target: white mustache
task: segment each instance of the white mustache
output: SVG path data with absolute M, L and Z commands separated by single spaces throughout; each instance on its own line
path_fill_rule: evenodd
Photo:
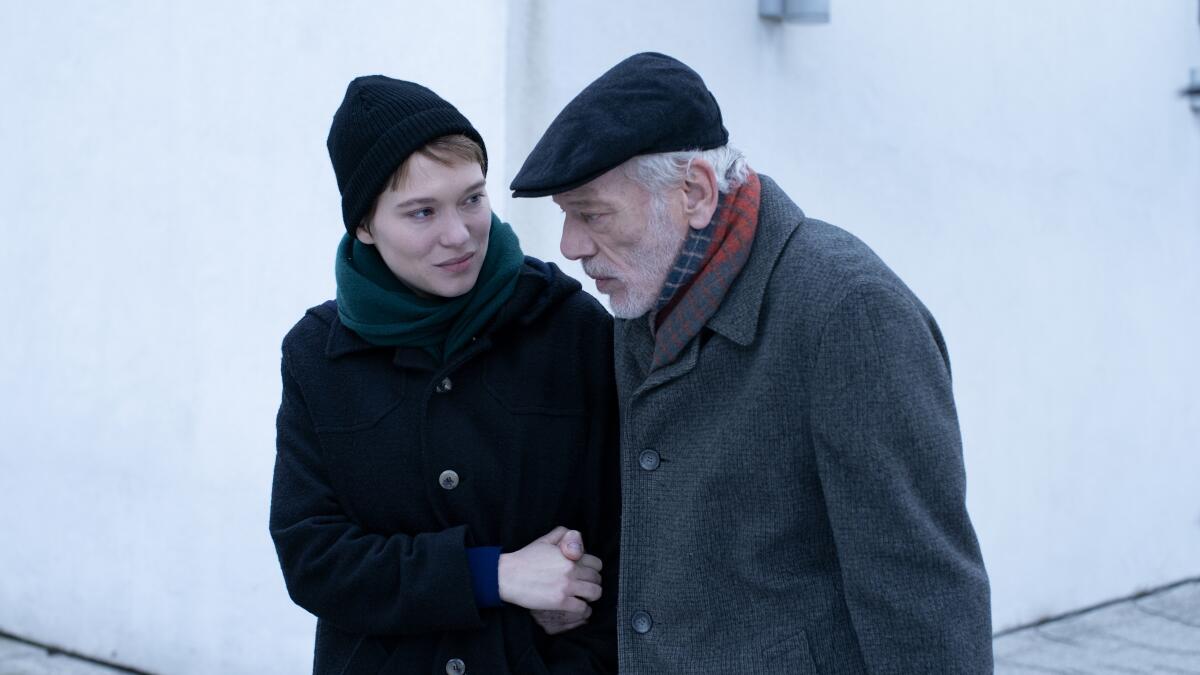
M 602 277 L 616 277 L 616 272 L 602 263 L 598 263 L 594 259 L 590 259 L 582 263 L 585 274 L 594 279 Z

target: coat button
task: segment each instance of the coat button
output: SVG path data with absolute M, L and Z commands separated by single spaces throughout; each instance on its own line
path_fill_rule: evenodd
M 441 382 L 440 381 L 434 390 L 438 393 L 449 393 L 452 389 L 452 382 L 449 377 L 445 377 Z
M 449 675 L 462 675 L 466 673 L 466 667 L 464 661 L 453 657 L 452 659 L 448 660 L 445 667 L 445 672 Z
M 660 466 L 660 456 L 654 449 L 646 449 L 641 452 L 639 456 L 639 463 L 642 469 L 649 471 L 654 471 Z
M 459 485 L 459 475 L 453 470 L 447 469 L 442 472 L 439 477 L 439 485 L 446 490 L 453 490 Z
M 653 623 L 652 619 L 648 613 L 644 611 L 636 611 L 632 616 L 631 626 L 636 633 L 643 634 L 647 633 L 651 630 Z

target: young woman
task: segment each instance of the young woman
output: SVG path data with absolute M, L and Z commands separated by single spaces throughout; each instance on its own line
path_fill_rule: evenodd
M 346 234 L 336 254 L 337 299 L 310 309 L 288 334 L 282 348 L 283 397 L 277 420 L 277 452 L 270 527 L 291 598 L 318 617 L 314 673 L 615 673 L 615 560 L 619 521 L 617 438 L 610 315 L 555 266 L 523 255 L 510 227 L 492 215 L 485 188 L 486 150 L 478 133 L 455 108 L 421 85 L 378 76 L 355 78 L 333 120 L 327 144 L 340 190 Z

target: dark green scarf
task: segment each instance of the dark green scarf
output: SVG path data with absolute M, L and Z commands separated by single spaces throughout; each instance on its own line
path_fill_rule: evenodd
M 342 323 L 372 344 L 384 346 L 413 346 L 423 348 L 440 363 L 469 343 L 513 294 L 524 258 L 517 238 L 510 225 L 501 221 L 493 213 L 487 252 L 477 281 L 469 292 L 456 298 L 421 297 L 404 284 L 390 271 L 375 247 L 345 235 L 339 245 L 335 271 L 339 317 Z

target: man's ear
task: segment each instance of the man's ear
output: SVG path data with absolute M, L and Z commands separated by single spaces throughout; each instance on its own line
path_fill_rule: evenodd
M 374 239 L 368 228 L 364 225 L 360 225 L 356 230 L 356 238 L 361 242 L 365 244 L 372 245 L 375 243 Z
M 714 169 L 708 161 L 697 158 L 690 163 L 684 179 L 683 189 L 685 198 L 684 207 L 684 215 L 691 229 L 700 230 L 707 226 L 716 210 L 719 199 L 717 180 Z

